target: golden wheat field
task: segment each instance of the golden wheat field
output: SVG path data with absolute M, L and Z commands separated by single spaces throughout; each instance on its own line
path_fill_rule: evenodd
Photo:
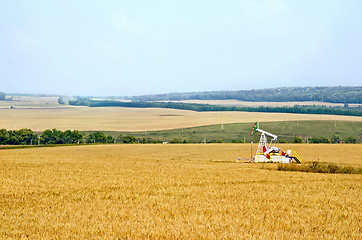
M 56 128 L 62 130 L 73 129 L 82 130 L 137 131 L 143 131 L 160 130 L 191 127 L 215 124 L 220 124 L 263 121 L 261 122 L 276 121 L 313 120 L 333 120 L 356 121 L 362 121 L 362 117 L 326 115 L 291 114 L 283 113 L 264 113 L 234 112 L 199 112 L 169 109 L 149 108 L 135 108 L 107 107 L 92 108 L 86 107 L 74 107 L 70 108 L 41 108 L 36 109 L 32 108 L 26 109 L 0 109 L 0 127 L 8 130 L 13 129 L 29 128 L 35 131 L 41 131 Z
M 95 130 L 106 131 L 146 131 L 193 127 L 206 125 L 249 122 L 264 121 L 262 122 L 274 121 L 319 120 L 362 121 L 362 117 L 325 115 L 312 115 L 302 114 L 242 112 L 199 112 L 170 109 L 148 108 L 136 108 L 104 107 L 94 108 L 64 105 L 58 104 L 58 97 L 13 96 L 14 101 L 0 101 L 0 128 L 4 128 L 9 130 L 14 129 L 29 128 L 35 131 L 42 131 L 55 128 L 60 130 L 75 129 L 83 131 Z M 236 101 L 225 101 L 230 104 Z M 11 106 L 16 107 L 11 110 Z M 212 104 L 218 104 L 217 101 Z
M 361 175 L 324 174 L 293 172 L 280 172 L 264 166 L 276 166 L 271 164 L 236 163 L 237 156 L 250 156 L 250 144 L 120 145 L 100 145 L 4 150 L 0 150 L 0 239 L 7 239 L 361 239 L 362 186 Z M 319 156 L 324 161 L 361 165 L 361 145 L 307 145 L 280 145 L 281 149 L 293 146 L 305 161 L 316 160 Z

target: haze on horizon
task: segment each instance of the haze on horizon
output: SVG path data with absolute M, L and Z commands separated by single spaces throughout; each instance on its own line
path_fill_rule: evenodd
M 36 0 L 29 1 L 14 0 L 0 2 L 0 91 L 16 93 L 46 93 L 70 95 L 108 95 L 119 96 L 174 92 L 253 89 L 290 86 L 317 86 L 362 85 L 362 0 L 316 0 L 312 1 L 284 0 L 269 0 L 189 1 L 168 1 L 164 0 L 148 1 L 95 0 L 89 1 L 58 1 Z

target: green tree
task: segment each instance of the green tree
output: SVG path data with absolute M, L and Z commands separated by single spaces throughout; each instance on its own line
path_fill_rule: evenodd
M 63 132 L 63 137 L 62 135 L 63 139 L 63 142 L 66 144 L 74 143 L 72 141 L 72 135 L 71 137 L 72 133 L 71 130 L 67 130 Z
M 43 144 L 48 144 L 53 142 L 53 134 L 51 130 L 48 129 L 46 130 L 41 134 L 40 138 L 40 142 Z
M 94 133 L 90 133 L 88 137 L 86 139 L 86 143 L 95 143 L 96 142 L 95 139 Z
M 83 141 L 83 135 L 77 130 L 72 130 L 74 131 L 68 130 L 67 130 L 62 134 L 63 140 L 63 142 L 67 144 L 71 144 L 82 143 Z
M 41 134 L 40 138 L 40 142 L 43 144 L 64 144 L 65 142 L 64 137 L 64 133 L 61 131 L 56 129 L 52 129 L 52 130 L 47 129 Z
M 9 137 L 8 144 L 13 145 L 17 145 L 19 144 L 19 140 L 17 136 L 13 134 L 10 134 Z
M 0 129 L 0 145 L 4 145 L 8 143 L 9 138 L 9 134 L 7 130 L 5 129 Z
M 341 141 L 341 139 L 339 135 L 333 135 L 331 139 L 331 142 L 335 144 L 336 143 L 340 143 Z
M 136 143 L 138 142 L 136 137 L 132 135 L 128 135 L 122 138 L 122 140 L 123 143 L 131 144 L 132 143 Z
M 83 134 L 81 133 L 77 130 L 73 130 L 71 133 L 71 143 L 82 143 L 83 141 Z
M 65 103 L 62 97 L 59 97 L 58 99 L 58 103 L 64 105 L 62 104 L 66 104 Z
M 353 137 L 348 137 L 345 141 L 345 143 L 356 144 L 357 143 L 357 139 Z
M 295 136 L 292 141 L 292 143 L 304 143 L 304 142 L 301 137 L 297 136 Z
M 106 143 L 107 138 L 105 134 L 102 132 L 97 132 L 89 134 L 87 141 L 89 143 Z
M 27 129 L 13 130 L 7 131 L 4 129 L 3 128 L 0 132 L 0 136 L 1 142 L 4 142 L 5 144 L 14 145 L 25 145 L 34 144 L 36 143 L 36 139 L 37 137 L 31 129 Z M 6 139 L 7 137 L 7 141 Z
M 323 137 L 312 137 L 309 142 L 312 143 L 331 143 L 331 140 L 329 138 Z
M 53 137 L 53 144 L 64 144 L 65 142 L 64 136 L 64 132 L 60 131 L 62 130 L 52 129 Z
M 1 92 L 0 93 L 0 101 L 5 101 L 6 97 L 5 93 Z
M 30 129 L 20 129 L 19 131 L 18 129 L 18 134 L 19 144 L 24 145 L 35 144 L 36 142 L 37 137 L 35 133 Z
M 321 137 L 320 140 L 321 138 L 321 143 L 331 143 L 331 140 L 329 138 L 325 137 Z
M 109 143 L 114 143 L 114 138 L 113 137 L 109 135 L 109 136 L 106 137 L 106 142 Z

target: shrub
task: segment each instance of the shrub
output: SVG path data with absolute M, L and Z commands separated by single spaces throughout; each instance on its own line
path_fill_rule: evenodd
M 362 168 L 355 167 L 349 166 L 338 165 L 333 163 L 324 163 L 316 161 L 306 164 L 278 164 L 277 170 L 282 171 L 297 171 L 302 172 L 323 173 L 327 173 L 334 174 L 332 173 L 347 174 L 362 174 Z
M 328 168 L 328 173 L 336 173 L 339 167 L 335 164 L 332 163 L 328 164 L 327 170 Z
M 331 139 L 331 142 L 334 143 L 340 143 L 341 141 L 341 139 L 339 135 L 333 135 Z
M 357 139 L 353 137 L 348 137 L 345 141 L 345 143 L 356 144 L 357 143 Z
M 312 143 L 331 143 L 331 140 L 329 138 L 323 137 L 312 137 L 309 142 Z
M 297 136 L 295 136 L 292 141 L 292 143 L 304 143 L 304 142 L 301 137 Z

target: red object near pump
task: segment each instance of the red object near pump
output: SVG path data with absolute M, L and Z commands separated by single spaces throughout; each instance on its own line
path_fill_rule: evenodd
M 263 152 L 264 154 L 267 150 L 265 146 L 263 146 Z

